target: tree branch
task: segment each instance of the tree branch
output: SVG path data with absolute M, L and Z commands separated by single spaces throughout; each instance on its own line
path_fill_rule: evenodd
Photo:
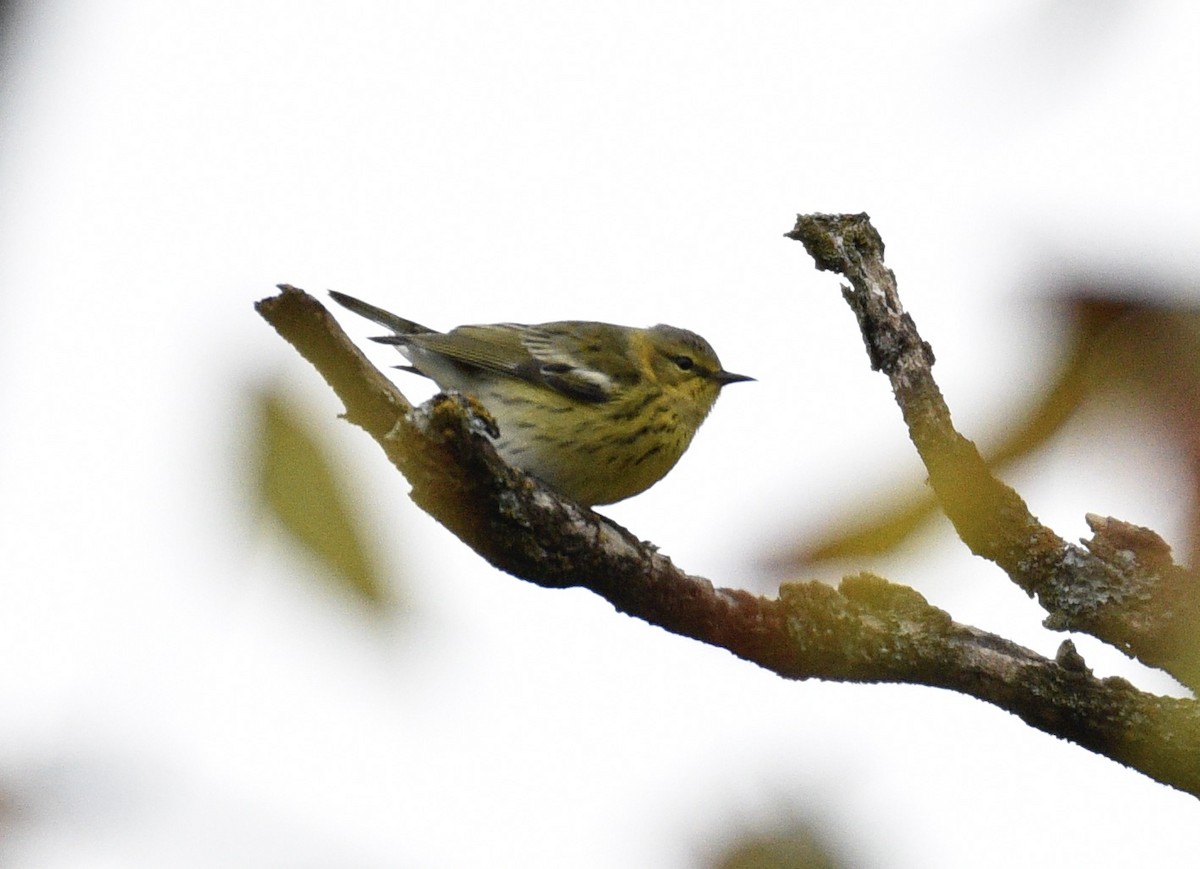
M 1195 573 L 1173 563 L 1166 544 L 1152 531 L 1109 518 L 1088 516 L 1095 537 L 1082 547 L 1067 543 L 1033 516 L 1017 493 L 994 477 L 974 445 L 955 429 L 948 409 L 932 374 L 933 354 L 899 301 L 895 276 L 883 263 L 884 244 L 866 215 L 817 215 L 800 215 L 790 237 L 802 242 L 821 270 L 837 271 L 851 282 L 842 292 L 856 314 L 873 368 L 886 373 L 910 435 L 928 471 L 930 483 L 952 523 L 972 552 L 996 563 L 1049 613 L 1044 625 L 1055 630 L 1086 632 L 1151 666 L 1162 668 L 1195 690 L 1200 687 L 1200 584 Z
M 686 574 L 661 553 L 612 521 L 570 502 L 499 460 L 487 436 L 492 423 L 471 399 L 442 394 L 416 409 L 368 362 L 313 297 L 285 285 L 279 295 L 257 303 L 258 312 L 318 369 L 346 406 L 346 418 L 368 432 L 409 480 L 415 501 L 492 564 L 520 578 L 548 588 L 585 587 L 606 599 L 617 609 L 678 634 L 720 647 L 789 679 L 822 678 L 861 682 L 905 682 L 953 689 L 997 705 L 1042 730 L 1070 740 L 1195 795 L 1200 795 L 1200 710 L 1194 702 L 1148 695 L 1119 679 L 1095 679 L 1067 642 L 1055 662 L 1002 638 L 956 623 L 916 592 L 869 575 L 847 578 L 837 590 L 820 583 L 784 584 L 777 600 L 713 586 L 708 580 Z

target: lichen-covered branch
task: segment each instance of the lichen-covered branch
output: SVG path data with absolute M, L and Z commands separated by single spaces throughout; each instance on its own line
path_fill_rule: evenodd
M 973 443 L 958 433 L 932 373 L 933 353 L 900 303 L 894 274 L 884 265 L 884 244 L 866 214 L 830 215 L 801 215 L 789 236 L 803 243 L 819 269 L 837 272 L 851 282 L 842 291 L 857 317 L 872 366 L 888 376 L 911 437 L 929 473 L 930 484 L 960 536 L 972 551 L 995 562 L 1048 612 L 1047 627 L 1089 633 L 1152 666 L 1162 668 L 1193 689 L 1200 688 L 1200 584 L 1195 573 L 1173 563 L 1165 543 L 1153 532 L 1112 519 L 1088 517 L 1095 537 L 1081 546 L 1067 543 L 1033 516 L 1017 493 L 994 477 Z
M 995 704 L 1048 733 L 1065 738 L 1200 797 L 1200 709 L 1195 702 L 1153 696 L 1136 690 L 1121 679 L 1096 679 L 1066 644 L 1055 662 L 999 637 L 958 624 L 915 592 L 868 575 L 849 578 L 837 589 L 818 583 L 788 583 L 774 599 L 720 587 L 682 571 L 656 549 L 604 517 L 569 502 L 504 463 L 496 456 L 486 432 L 491 424 L 469 398 L 442 395 L 415 409 L 358 351 L 315 299 L 299 290 L 281 286 L 282 293 L 257 304 L 258 311 L 317 368 L 346 406 L 346 418 L 365 429 L 409 480 L 415 501 L 496 567 L 547 588 L 587 587 L 619 610 L 676 633 L 720 647 L 789 679 L 822 678 L 861 682 L 901 682 L 949 688 Z

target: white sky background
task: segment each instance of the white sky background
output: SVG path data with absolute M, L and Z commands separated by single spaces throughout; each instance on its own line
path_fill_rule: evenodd
M 691 327 L 713 341 L 726 367 L 761 379 L 729 389 L 678 469 L 649 493 L 603 511 L 718 584 L 770 590 L 757 557 L 789 535 L 821 529 L 876 485 L 922 478 L 882 375 L 872 374 L 838 284 L 783 235 L 799 211 L 868 211 L 884 235 L 905 303 L 938 355 L 937 376 L 968 435 L 1002 421 L 1058 359 L 1047 312 L 1031 302 L 1048 263 L 1103 272 L 1159 265 L 1171 280 L 1194 283 L 1200 268 L 1196 127 L 1200 7 L 1188 2 L 864 3 L 146 3 L 31 2 L 8 38 L 0 156 L 0 778 L 10 803 L 0 857 L 20 866 L 692 866 L 727 836 L 797 814 L 814 817 L 860 866 L 1169 865 L 1195 844 L 1197 802 L 968 698 L 930 689 L 785 682 L 723 653 L 627 618 L 585 591 L 546 592 L 495 572 L 407 502 L 406 488 L 362 433 L 337 421 L 334 397 L 250 307 L 280 282 L 350 292 L 430 325 L 579 318 Z M 312 567 L 249 517 L 250 387 L 276 379 L 306 401 L 371 493 L 365 520 L 382 535 L 411 602 L 411 617 L 380 626 L 310 576 Z M 1087 510 L 1151 525 L 1178 542 L 1186 488 L 1161 446 L 1136 431 L 1061 445 L 1013 477 L 1040 516 L 1067 538 L 1083 535 Z M 1007 579 L 945 536 L 940 548 L 875 566 L 965 620 L 1052 655 L 1062 637 L 1040 629 L 1041 614 Z M 1158 691 L 1173 688 L 1080 640 L 1089 664 Z M 346 315 L 353 336 L 374 331 Z

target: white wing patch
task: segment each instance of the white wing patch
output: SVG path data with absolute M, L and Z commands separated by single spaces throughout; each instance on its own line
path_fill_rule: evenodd
M 589 401 L 606 401 L 617 391 L 617 384 L 613 377 L 588 364 L 587 350 L 580 338 L 566 331 L 552 330 L 526 326 L 520 327 L 522 344 L 539 366 L 539 374 L 547 385 L 564 393 Z

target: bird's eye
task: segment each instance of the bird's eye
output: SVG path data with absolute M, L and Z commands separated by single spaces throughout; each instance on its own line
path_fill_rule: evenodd
M 681 370 L 686 371 L 693 369 L 695 362 L 690 356 L 684 355 L 680 355 L 673 357 L 673 361 Z

